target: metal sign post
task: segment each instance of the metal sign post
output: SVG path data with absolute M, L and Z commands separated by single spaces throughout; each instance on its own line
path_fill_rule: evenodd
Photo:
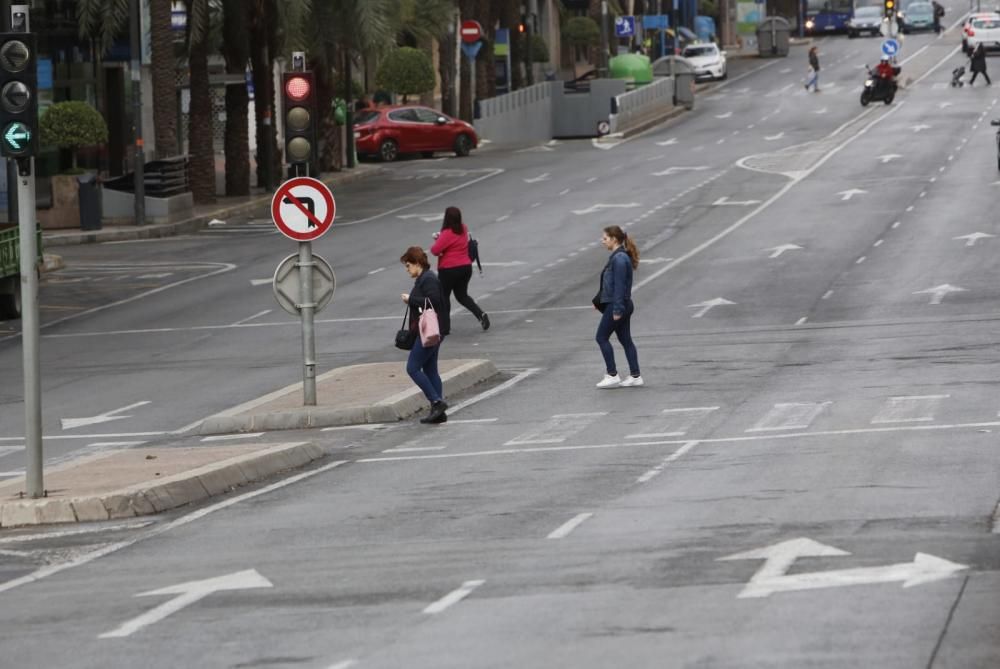
M 26 471 L 27 494 L 34 499 L 44 495 L 43 471 L 40 360 L 39 348 L 40 328 L 38 299 L 37 248 L 35 214 L 36 210 L 34 164 L 34 158 L 16 160 L 18 169 L 17 184 L 21 292 L 22 302 L 22 334 L 25 422 L 25 442 L 27 458 Z
M 318 310 L 314 294 L 314 281 L 313 270 L 316 265 L 312 254 L 311 241 L 320 237 L 329 229 L 335 217 L 336 207 L 332 193 L 324 183 L 309 177 L 297 177 L 287 181 L 278 188 L 272 199 L 271 209 L 272 219 L 282 234 L 298 242 L 298 262 L 294 265 L 299 274 L 298 303 L 294 305 L 300 316 L 302 328 L 303 372 L 303 405 L 316 406 L 316 370 L 314 316 Z M 277 294 L 277 279 L 283 268 L 279 264 L 274 286 Z

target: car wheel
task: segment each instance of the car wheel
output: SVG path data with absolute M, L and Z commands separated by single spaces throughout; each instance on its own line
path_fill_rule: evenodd
M 848 34 L 849 39 L 852 39 L 857 38 L 859 34 L 853 31 L 849 31 Z
M 393 139 L 386 139 L 379 145 L 379 159 L 383 162 L 392 162 L 398 158 L 398 145 Z
M 719 78 L 721 80 L 726 80 L 728 76 L 728 72 L 726 68 L 723 68 L 722 72 Z
M 469 155 L 472 149 L 472 139 L 466 134 L 461 134 L 455 139 L 454 150 L 457 157 L 465 157 Z

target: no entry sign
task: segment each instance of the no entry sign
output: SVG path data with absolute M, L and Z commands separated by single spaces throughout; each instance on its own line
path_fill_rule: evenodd
M 277 190 L 273 197 L 271 207 L 272 219 L 276 226 L 287 237 L 300 242 L 316 240 L 329 229 L 335 218 L 336 207 L 332 192 L 322 181 L 308 177 L 297 177 L 284 182 Z
M 464 20 L 461 25 L 460 33 L 462 41 L 469 44 L 479 41 L 482 37 L 482 28 L 478 21 L 472 20 Z

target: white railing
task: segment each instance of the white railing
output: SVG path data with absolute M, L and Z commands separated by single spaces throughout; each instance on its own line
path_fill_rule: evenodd
M 615 97 L 617 112 L 611 119 L 612 132 L 628 126 L 633 119 L 663 104 L 672 105 L 674 86 L 674 79 L 669 77 L 657 78 L 651 83 Z
M 485 119 L 534 105 L 551 96 L 551 86 L 544 83 L 535 85 L 485 100 L 480 100 L 480 118 Z

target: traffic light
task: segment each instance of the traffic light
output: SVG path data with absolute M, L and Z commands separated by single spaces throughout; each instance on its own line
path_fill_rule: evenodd
M 894 17 L 895 13 L 895 0 L 883 0 L 884 4 L 884 15 L 890 19 Z
M 289 165 L 298 166 L 314 163 L 317 156 L 317 134 L 318 116 L 315 81 L 313 72 L 288 72 L 283 74 L 282 92 L 285 128 L 285 151 L 286 161 Z
M 9 158 L 27 158 L 36 155 L 38 143 L 38 116 L 36 50 L 36 36 L 32 33 L 0 33 L 0 155 Z
M 526 33 L 527 27 L 527 16 L 523 14 L 520 16 L 520 20 L 517 27 L 519 35 Z

